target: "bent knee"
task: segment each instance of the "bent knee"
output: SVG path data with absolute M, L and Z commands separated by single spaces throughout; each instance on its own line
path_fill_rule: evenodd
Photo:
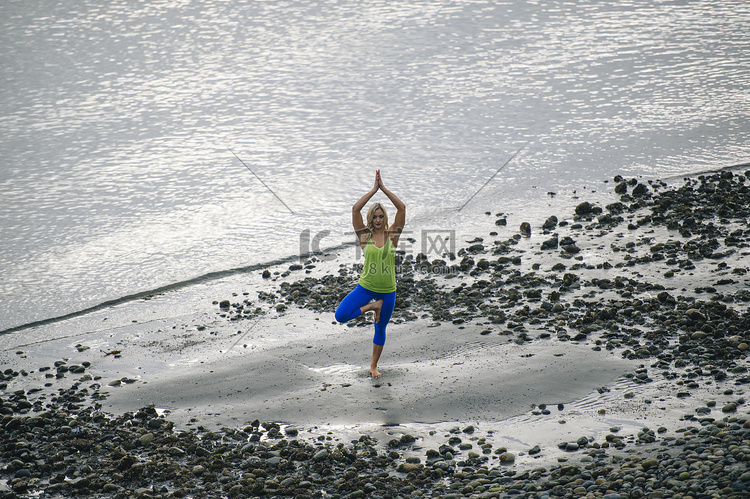
M 337 309 L 335 313 L 335 319 L 337 322 L 342 323 L 347 322 L 347 320 L 343 313 L 338 309 Z
M 352 313 L 340 308 L 335 311 L 335 320 L 340 323 L 344 323 L 351 320 L 359 315 L 359 309 L 357 309 Z

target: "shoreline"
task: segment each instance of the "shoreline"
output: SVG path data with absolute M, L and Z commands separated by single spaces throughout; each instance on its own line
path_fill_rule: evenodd
M 0 497 L 46 491 L 51 494 L 96 493 L 173 497 L 229 496 L 394 497 L 421 490 L 422 497 L 656 497 L 740 497 L 747 493 L 750 427 L 744 399 L 750 324 L 747 269 L 742 264 L 748 250 L 750 195 L 745 176 L 726 171 L 685 180 L 682 185 L 616 179 L 611 201 L 603 208 L 581 200 L 573 214 L 557 214 L 527 235 L 515 229 L 524 219 L 488 212 L 488 234 L 458 243 L 455 255 L 402 254 L 398 299 L 387 343 L 395 351 L 383 353 L 383 380 L 368 380 L 355 360 L 365 354 L 371 333 L 364 318 L 345 327 L 325 320 L 356 277 L 356 268 L 332 259 L 278 267 L 251 279 L 199 286 L 188 297 L 165 294 L 138 303 L 154 306 L 135 323 L 128 310 L 103 310 L 72 324 L 58 324 L 52 337 L 69 327 L 66 339 L 23 346 L 11 354 L 1 387 L 4 431 L 26 446 L 4 440 L 0 479 Z M 29 447 L 41 437 L 71 448 L 59 465 L 38 465 L 43 455 Z M 95 437 L 97 426 L 125 435 L 114 449 Z M 441 417 L 420 420 L 402 409 L 410 404 Z M 708 471 L 676 463 L 716 461 Z M 240 406 L 239 399 L 248 400 L 235 420 L 227 414 Z M 54 346 L 67 345 L 65 361 Z M 341 419 L 320 417 L 331 410 Z M 254 384 L 247 382 L 248 361 Z M 221 429 L 207 429 L 213 419 Z M 372 412 L 384 417 L 364 420 Z

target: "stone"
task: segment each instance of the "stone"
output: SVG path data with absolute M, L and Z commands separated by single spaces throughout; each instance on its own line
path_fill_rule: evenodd
M 547 219 L 541 227 L 545 230 L 551 230 L 557 227 L 558 222 L 558 218 L 553 215 L 547 218 Z
M 631 192 L 632 197 L 641 197 L 646 196 L 649 194 L 649 190 L 647 186 L 642 183 L 640 183 L 635 186 Z
M 726 413 L 735 412 L 737 409 L 737 405 L 735 402 L 731 402 L 727 404 L 722 408 L 722 412 Z
M 556 235 L 554 237 L 549 239 L 542 242 L 541 247 L 542 250 L 548 250 L 557 249 L 558 247 L 558 239 Z
M 649 459 L 642 462 L 641 465 L 642 466 L 644 470 L 650 470 L 650 469 L 658 467 L 659 461 L 656 459 Z

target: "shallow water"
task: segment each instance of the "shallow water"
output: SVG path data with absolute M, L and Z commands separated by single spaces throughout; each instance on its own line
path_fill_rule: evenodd
M 750 133 L 747 92 L 750 70 L 742 57 L 750 41 L 750 4 L 713 1 L 602 2 L 442 1 L 405 2 L 367 1 L 309 2 L 75 1 L 53 4 L 39 0 L 5 1 L 0 6 L 0 134 L 0 242 L 0 330 L 44 319 L 206 274 L 299 254 L 301 231 L 332 231 L 320 241 L 322 248 L 349 241 L 349 206 L 372 185 L 374 169 L 381 169 L 385 183 L 408 203 L 410 228 L 418 241 L 423 230 L 453 230 L 470 235 L 478 215 L 486 211 L 511 213 L 507 230 L 514 231 L 520 218 L 536 221 L 547 217 L 548 194 L 588 196 L 616 174 L 654 178 L 686 174 L 747 162 Z

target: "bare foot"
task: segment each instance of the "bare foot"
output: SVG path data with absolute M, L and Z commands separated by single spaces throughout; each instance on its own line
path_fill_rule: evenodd
M 374 305 L 373 312 L 374 310 L 374 322 L 377 323 L 379 322 L 381 310 L 382 310 L 383 300 L 381 299 L 382 300 L 377 300 Z M 378 376 L 380 375 L 378 372 Z
M 381 373 L 378 371 L 377 366 L 384 347 L 380 345 L 373 343 L 372 361 L 370 367 L 370 373 L 373 378 L 377 378 L 381 377 Z

